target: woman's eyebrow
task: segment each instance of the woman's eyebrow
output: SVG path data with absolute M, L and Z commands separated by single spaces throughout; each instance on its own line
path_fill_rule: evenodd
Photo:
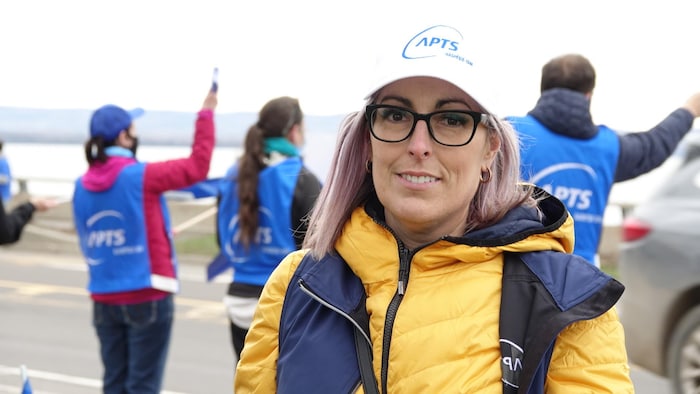
M 449 98 L 447 99 L 439 100 L 436 105 L 436 108 L 440 108 L 445 106 L 449 104 L 462 104 L 464 105 L 471 110 L 472 108 L 470 104 L 469 106 L 469 103 L 462 99 L 454 98 Z
M 468 102 L 461 98 L 447 98 L 438 101 L 435 106 L 436 110 L 446 106 L 450 104 L 460 104 L 466 106 L 469 110 L 474 110 Z M 387 101 L 396 101 L 407 108 L 414 108 L 411 100 L 405 97 L 401 96 L 390 95 L 382 98 L 380 104 L 384 103 Z
M 404 97 L 398 96 L 386 96 L 382 98 L 381 103 L 383 103 L 389 100 L 392 100 L 397 101 L 402 104 L 406 107 L 408 108 L 412 108 L 412 101 Z

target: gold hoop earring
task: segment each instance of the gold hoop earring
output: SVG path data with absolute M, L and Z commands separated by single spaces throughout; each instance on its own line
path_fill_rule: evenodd
M 490 167 L 487 167 L 485 171 L 482 170 L 479 178 L 480 182 L 485 184 L 486 183 L 490 182 L 490 181 L 492 177 L 492 173 Z
M 366 172 L 369 174 L 373 173 L 372 172 L 372 162 L 371 160 L 367 160 L 365 164 Z

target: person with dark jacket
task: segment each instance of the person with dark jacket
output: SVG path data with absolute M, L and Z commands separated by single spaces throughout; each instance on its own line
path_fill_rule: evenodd
M 307 228 L 308 216 L 320 192 L 321 184 L 315 175 L 304 165 L 300 152 L 305 140 L 303 114 L 297 98 L 283 96 L 268 101 L 260 110 L 258 120 L 249 128 L 245 140 L 245 150 L 241 157 L 230 169 L 219 185 L 217 225 L 218 239 L 222 255 L 233 269 L 233 277 L 224 300 L 229 315 L 232 344 L 238 360 L 262 289 L 272 271 L 288 253 L 301 248 Z
M 700 93 L 693 94 L 681 108 L 676 109 L 658 124 L 646 132 L 619 133 L 606 126 L 594 123 L 589 109 L 596 80 L 595 70 L 588 59 L 578 54 L 567 54 L 553 59 L 543 66 L 541 78 L 541 95 L 535 106 L 526 116 L 505 118 L 516 128 L 521 140 L 521 171 L 525 180 L 540 186 L 564 202 L 574 219 L 575 239 L 574 253 L 585 258 L 590 262 L 599 265 L 597 253 L 603 225 L 603 217 L 613 183 L 629 180 L 657 168 L 671 155 L 679 143 L 692 127 L 695 118 L 700 117 Z
M 11 244 L 19 241 L 25 225 L 31 220 L 35 211 L 45 211 L 55 206 L 56 202 L 51 199 L 37 198 L 33 198 L 28 202 L 23 203 L 17 206 L 8 213 L 5 209 L 4 204 L 0 199 L 0 245 Z

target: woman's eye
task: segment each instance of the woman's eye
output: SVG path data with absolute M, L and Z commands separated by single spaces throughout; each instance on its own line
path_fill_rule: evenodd
M 441 123 L 447 126 L 462 127 L 470 123 L 469 117 L 463 114 L 459 113 L 446 113 L 442 115 L 442 119 Z
M 383 118 L 394 122 L 404 121 L 407 117 L 405 112 L 404 111 L 394 110 L 388 110 L 384 112 Z

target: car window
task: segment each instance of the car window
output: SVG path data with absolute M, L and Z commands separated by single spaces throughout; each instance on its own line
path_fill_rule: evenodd
M 659 191 L 659 195 L 689 198 L 700 198 L 700 159 L 696 158 L 691 161 L 681 166 L 677 171 L 666 183 Z
M 686 163 L 700 156 L 700 129 L 691 129 L 682 139 L 672 154 L 674 156 L 683 158 L 683 162 Z

